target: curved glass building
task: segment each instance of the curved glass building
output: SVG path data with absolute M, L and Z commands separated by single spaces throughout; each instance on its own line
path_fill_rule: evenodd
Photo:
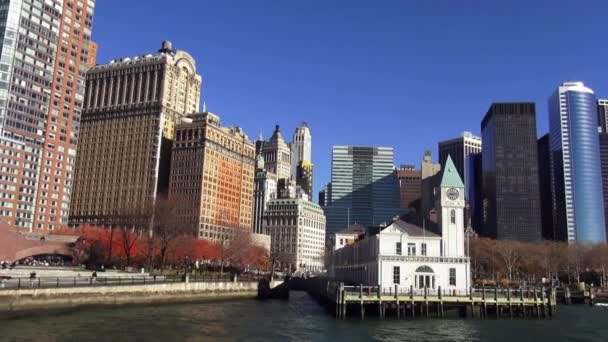
M 564 82 L 549 99 L 549 111 L 552 191 L 555 229 L 554 235 L 557 239 L 572 241 L 594 243 L 606 242 L 605 218 L 604 214 L 596 103 L 596 99 L 593 91 L 581 82 Z

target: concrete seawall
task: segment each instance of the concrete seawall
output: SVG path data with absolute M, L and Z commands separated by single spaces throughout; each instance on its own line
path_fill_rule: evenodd
M 90 305 L 148 304 L 157 303 L 169 303 L 195 301 L 208 301 L 239 298 L 255 298 L 257 294 L 258 282 L 191 282 L 189 283 L 177 283 L 113 286 L 33 289 L 5 290 L 0 291 L 0 313 L 7 313 L 32 310 L 55 308 L 66 308 Z M 272 282 L 271 287 L 278 286 L 282 282 Z

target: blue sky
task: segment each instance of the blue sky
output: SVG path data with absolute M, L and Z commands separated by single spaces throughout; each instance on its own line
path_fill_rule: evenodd
M 454 137 L 466 130 L 479 134 L 481 119 L 492 101 L 533 101 L 537 103 L 537 128 L 539 135 L 547 131 L 547 98 L 561 81 L 582 80 L 601 97 L 608 97 L 608 62 L 607 25 L 608 1 L 487 1 L 446 0 L 402 1 L 297 1 L 107 0 L 99 0 L 96 5 L 93 38 L 99 45 L 98 64 L 111 59 L 156 51 L 164 39 L 173 40 L 173 47 L 191 52 L 203 79 L 203 97 L 208 110 L 220 115 L 224 124 L 242 126 L 253 140 L 262 132 L 268 137 L 276 123 L 289 138 L 300 121 L 307 121 L 312 131 L 316 191 L 330 178 L 331 146 L 339 144 L 396 147 L 395 164 L 413 163 L 419 165 L 424 150 L 431 149 L 436 159 L 438 141 Z

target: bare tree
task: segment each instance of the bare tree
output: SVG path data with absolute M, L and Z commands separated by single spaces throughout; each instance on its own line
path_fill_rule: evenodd
M 522 258 L 521 247 L 519 243 L 514 241 L 499 241 L 501 242 L 494 245 L 494 250 L 499 260 L 502 262 L 502 266 L 504 266 L 505 272 L 509 281 L 512 281 L 514 273 L 521 264 Z
M 183 210 L 190 207 L 186 205 L 182 205 L 179 200 L 173 199 L 169 199 L 159 196 L 152 206 L 153 210 L 149 214 L 151 217 L 151 226 L 152 240 L 157 247 L 159 252 L 160 264 L 161 271 L 164 269 L 169 251 L 173 248 L 175 243 L 181 236 L 189 234 L 194 234 L 196 226 L 195 221 L 188 216 L 184 214 Z

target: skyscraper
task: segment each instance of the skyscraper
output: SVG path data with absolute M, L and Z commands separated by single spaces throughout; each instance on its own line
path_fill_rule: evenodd
M 421 165 L 421 214 L 423 218 L 428 218 L 429 211 L 434 208 L 435 204 L 434 190 L 439 184 L 439 172 L 442 166 L 438 163 L 433 163 L 432 158 L 432 154 L 430 150 L 426 150 L 424 154 Z
M 407 209 L 409 208 L 418 211 L 420 210 L 421 186 L 421 172 L 412 165 L 401 165 L 399 169 L 395 170 L 399 185 L 400 197 L 400 204 L 401 208 Z
M 94 0 L 69 1 L 51 0 L 4 0 L 0 6 L 0 48 L 2 52 L 0 63 L 0 184 L 0 218 L 17 227 L 29 230 L 53 229 L 66 224 L 71 197 L 73 180 L 73 170 L 79 133 L 79 125 L 84 93 L 84 74 L 96 57 L 89 49 L 95 45 L 90 42 L 93 16 L 95 4 Z
M 280 130 L 279 125 L 276 125 L 273 133 L 270 139 L 267 141 L 258 140 L 256 143 L 256 149 L 262 156 L 264 158 L 266 170 L 275 175 L 277 181 L 280 179 L 291 179 L 291 151 L 289 146 L 285 141 Z
M 600 155 L 602 178 L 602 186 L 604 202 L 604 213 L 608 213 L 608 132 L 599 133 L 599 141 Z M 606 224 L 606 236 L 608 236 L 608 221 Z
M 600 132 L 604 133 L 608 133 L 608 99 L 599 99 L 598 98 L 597 103 L 598 123 Z
M 332 152 L 331 194 L 330 199 L 330 205 L 326 207 L 328 233 L 332 233 L 344 228 L 349 224 L 356 223 L 367 225 L 377 225 L 392 220 L 395 215 L 403 214 L 404 210 L 400 208 L 398 184 L 394 171 L 394 156 L 392 147 L 374 147 L 334 146 Z
M 313 164 L 309 161 L 303 160 L 298 163 L 295 181 L 296 185 L 300 187 L 310 198 L 312 198 L 313 186 Z
M 164 41 L 158 53 L 116 60 L 95 67 L 87 73 L 85 107 L 82 119 L 81 136 L 76 166 L 73 202 L 70 211 L 70 223 L 113 224 L 117 214 L 122 210 L 149 204 L 154 201 L 158 193 L 166 193 L 168 188 L 172 141 L 175 135 L 175 126 L 186 114 L 198 112 L 202 77 L 196 73 L 195 60 L 186 52 L 173 49 L 170 42 Z
M 555 240 L 553 218 L 554 215 L 553 210 L 551 188 L 551 174 L 550 151 L 550 147 L 549 134 L 547 133 L 537 141 L 538 160 L 539 180 L 539 186 L 541 209 L 541 227 L 543 239 L 550 240 Z
M 308 125 L 304 122 L 301 126 L 296 129 L 293 135 L 293 139 L 291 143 L 291 176 L 293 180 L 297 180 L 297 174 L 298 165 L 302 162 L 306 162 L 312 165 L 312 149 L 311 134 Z M 310 192 L 308 195 L 312 195 Z
M 536 115 L 534 103 L 493 103 L 481 123 L 482 135 L 484 146 L 482 153 L 482 172 L 483 222 L 479 234 L 488 237 L 507 240 L 535 241 L 541 239 L 540 202 L 538 179 L 538 164 L 536 130 Z
M 256 161 L 256 166 L 254 178 L 253 203 L 253 232 L 257 234 L 266 234 L 263 228 L 263 221 L 269 200 L 277 197 L 277 185 L 276 176 L 266 171 L 264 159 L 261 154 L 258 154 Z
M 563 82 L 549 99 L 550 152 L 551 150 L 553 208 L 556 215 L 554 221 L 556 238 L 562 240 L 597 243 L 606 241 L 605 219 L 604 215 L 597 115 L 597 104 L 593 91 L 581 82 Z
M 169 199 L 177 201 L 183 206 L 187 222 L 194 222 L 198 228 L 198 236 L 203 239 L 222 240 L 228 239 L 235 229 L 243 229 L 250 233 L 252 225 L 255 147 L 240 127 L 222 127 L 219 117 L 212 113 L 204 112 L 191 115 L 183 119 L 176 127 L 171 164 L 171 172 L 169 188 Z
M 476 232 L 480 231 L 482 224 L 483 207 L 482 186 L 482 152 L 478 153 L 472 153 L 467 156 L 466 165 L 467 174 L 465 176 L 465 183 L 469 184 L 468 189 L 468 193 L 466 193 L 467 203 L 465 214 L 465 225 L 470 225 Z
M 466 157 L 472 153 L 478 153 L 482 151 L 482 138 L 475 136 L 470 132 L 463 132 L 461 136 L 456 138 L 441 142 L 438 143 L 439 158 L 439 162 L 443 168 L 449 154 L 450 155 L 460 176 L 465 177 L 467 172 L 466 167 Z

